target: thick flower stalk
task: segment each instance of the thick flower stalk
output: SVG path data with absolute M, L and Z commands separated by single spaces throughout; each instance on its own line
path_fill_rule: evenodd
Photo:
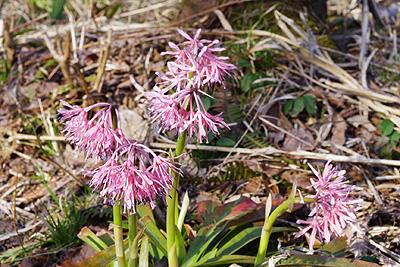
M 224 85 L 224 77 L 232 72 L 236 68 L 234 65 L 224 62 L 229 58 L 217 56 L 213 53 L 225 50 L 224 48 L 214 47 L 220 42 L 217 40 L 212 41 L 204 39 L 198 39 L 201 31 L 200 28 L 193 38 L 181 30 L 177 31 L 187 40 L 180 44 L 169 43 L 169 45 L 174 51 L 163 52 L 162 55 L 170 55 L 176 60 L 167 62 L 168 71 L 164 74 L 160 73 L 156 73 L 163 81 L 154 87 L 153 91 L 146 93 L 149 102 L 149 106 L 152 122 L 158 124 L 160 132 L 175 130 L 179 136 L 186 130 L 190 138 L 197 134 L 197 141 L 201 143 L 204 139 L 208 142 L 207 134 L 210 129 L 215 135 L 219 135 L 219 128 L 229 128 L 221 116 L 222 113 L 215 115 L 208 113 L 201 97 L 212 97 L 205 91 L 212 85 L 218 83 Z
M 308 221 L 298 220 L 297 223 L 302 224 L 306 224 L 307 226 L 296 234 L 295 238 L 299 237 L 311 230 L 311 233 L 309 243 L 310 248 L 313 248 L 317 233 L 321 242 L 324 238 L 327 244 L 331 239 L 331 235 L 338 236 L 344 236 L 344 230 L 349 222 L 354 222 L 356 219 L 355 213 L 357 207 L 362 200 L 350 198 L 349 193 L 353 190 L 355 186 L 349 185 L 348 181 L 344 181 L 346 170 L 339 171 L 328 161 L 325 166 L 323 173 L 318 169 L 318 171 L 309 164 L 309 166 L 317 178 L 311 178 L 311 187 L 316 191 L 315 195 L 306 196 L 315 200 L 315 205 L 309 215 L 312 219 Z

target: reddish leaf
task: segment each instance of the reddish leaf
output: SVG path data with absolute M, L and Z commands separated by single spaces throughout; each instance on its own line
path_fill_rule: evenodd
M 230 221 L 227 226 L 239 225 L 251 222 L 263 220 L 265 217 L 265 203 L 258 203 L 253 202 L 250 198 L 245 197 L 241 197 L 237 201 L 218 206 L 220 204 L 212 201 L 204 201 L 199 203 L 197 216 L 199 221 L 205 226 L 210 224 L 214 224 L 219 223 L 225 221 Z M 272 211 L 286 200 L 287 199 L 272 199 Z M 295 204 L 293 211 L 301 208 L 302 204 Z
M 257 204 L 250 199 L 251 198 L 243 197 L 236 201 L 221 205 L 222 206 L 216 206 L 219 204 L 211 201 L 204 201 L 199 203 L 198 212 L 198 217 L 199 221 L 203 224 L 203 226 L 236 219 L 252 211 L 257 208 Z

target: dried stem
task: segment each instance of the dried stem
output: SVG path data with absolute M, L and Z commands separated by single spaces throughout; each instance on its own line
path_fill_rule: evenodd
M 88 87 L 84 76 L 81 68 L 79 67 L 78 62 L 74 62 L 73 67 L 74 65 L 75 70 L 77 73 L 80 80 L 82 84 L 82 86 L 86 95 L 89 95 Z
M 62 72 L 67 84 L 71 84 L 73 83 L 69 70 L 68 62 L 70 47 L 70 36 L 69 31 L 66 36 L 64 53 L 61 50 L 61 46 L 59 43 L 57 47 L 58 53 L 56 50 L 53 44 L 47 34 L 44 35 L 44 39 L 47 47 L 55 60 L 60 66 Z
M 105 70 L 106 63 L 109 55 L 111 44 L 111 38 L 112 32 L 110 29 L 107 34 L 107 38 L 105 51 L 101 50 L 100 52 L 99 65 L 98 67 L 96 80 L 94 86 L 94 90 L 100 92 L 101 92 L 101 84 Z
M 15 46 L 12 34 L 11 33 L 9 28 L 9 24 L 8 22 L 4 22 L 4 37 L 6 53 L 7 58 L 7 62 L 8 66 L 11 66 L 14 60 L 15 52 Z

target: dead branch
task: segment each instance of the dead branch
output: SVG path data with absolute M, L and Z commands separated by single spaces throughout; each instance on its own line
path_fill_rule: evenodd
M 97 75 L 95 83 L 93 87 L 94 90 L 98 92 L 101 92 L 101 86 L 105 69 L 109 54 L 111 45 L 111 38 L 112 32 L 110 29 L 107 34 L 107 37 L 105 50 L 101 49 L 100 52 L 99 60 L 99 64 L 97 72 Z
M 57 45 L 57 51 L 47 34 L 44 35 L 44 39 L 47 47 L 55 60 L 60 66 L 62 72 L 67 84 L 71 84 L 73 83 L 69 70 L 68 62 L 70 47 L 70 36 L 68 31 L 66 35 L 66 36 L 64 53 L 62 51 L 60 41 Z
M 10 67 L 11 66 L 14 60 L 15 54 L 15 46 L 12 34 L 10 31 L 9 24 L 8 22 L 4 22 L 4 36 L 5 46 L 7 59 L 7 63 Z

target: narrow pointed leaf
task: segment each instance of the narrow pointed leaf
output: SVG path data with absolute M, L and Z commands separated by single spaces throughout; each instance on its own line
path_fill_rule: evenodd
M 219 249 L 216 255 L 217 256 L 229 255 L 235 252 L 247 244 L 255 239 L 260 237 L 261 233 L 262 226 L 259 226 L 255 227 L 247 228 L 238 234 L 233 238 L 226 243 Z
M 237 264 L 254 264 L 255 258 L 256 257 L 244 255 L 225 255 L 227 256 L 222 256 L 214 258 L 211 259 L 204 262 L 202 261 L 195 264 L 190 265 L 187 267 L 201 267 L 216 266 L 220 265 Z
M 186 255 L 186 250 L 183 237 L 182 236 L 180 231 L 176 228 L 175 235 L 176 233 L 175 242 L 176 240 L 177 250 L 178 262 L 181 263 L 184 259 Z
M 101 252 L 100 251 L 105 249 L 108 247 L 104 241 L 102 240 L 94 233 L 87 227 L 84 227 L 79 233 L 77 236 L 91 247 L 97 252 Z
M 209 245 L 218 234 L 223 230 L 224 230 L 226 224 L 222 227 L 218 227 L 214 224 L 215 225 L 210 225 L 206 227 L 201 228 L 198 232 L 197 235 L 189 249 L 185 258 L 182 264 L 182 267 L 189 266 L 197 262 L 200 257 L 204 254 Z
M 379 265 L 372 263 L 360 260 L 347 258 L 335 258 L 326 256 L 314 255 L 293 255 L 281 260 L 274 265 L 277 266 L 313 266 L 336 267 L 378 267 Z M 264 262 L 262 266 L 268 266 L 268 262 Z
M 148 223 L 146 228 L 145 229 L 144 233 L 145 232 L 146 236 L 148 236 L 151 242 L 166 256 L 167 256 L 166 242 L 167 242 L 165 237 L 161 232 L 157 226 L 155 224 L 153 220 L 152 220 L 147 216 L 138 220 L 138 224 L 142 229 L 146 223 Z
M 142 239 L 140 251 L 139 260 L 139 267 L 148 267 L 149 259 L 149 239 L 146 235 L 146 237 L 143 237 Z

